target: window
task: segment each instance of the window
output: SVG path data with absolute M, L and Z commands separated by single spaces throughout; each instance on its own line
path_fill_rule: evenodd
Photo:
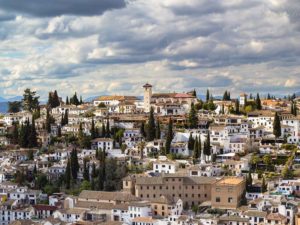
M 220 202 L 220 197 L 216 197 L 216 202 Z
M 228 203 L 232 203 L 233 202 L 233 198 L 231 197 L 228 198 Z

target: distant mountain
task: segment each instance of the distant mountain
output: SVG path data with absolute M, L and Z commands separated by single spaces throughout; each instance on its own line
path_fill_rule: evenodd
M 99 97 L 100 96 L 92 96 L 94 97 L 89 97 L 85 99 L 84 98 L 84 102 L 91 102 L 95 99 Z
M 6 113 L 8 109 L 8 102 L 0 102 L 0 113 Z

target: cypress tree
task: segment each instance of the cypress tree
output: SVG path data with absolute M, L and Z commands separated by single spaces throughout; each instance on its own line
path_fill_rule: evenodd
M 210 138 L 210 132 L 208 131 L 207 137 L 205 142 L 204 145 L 204 153 L 206 156 L 210 156 L 211 154 Z
M 60 102 L 56 89 L 53 94 L 52 103 L 52 107 L 54 108 L 59 106 L 60 104 Z
M 170 152 L 171 144 L 173 137 L 173 125 L 171 117 L 169 120 L 168 129 L 166 141 L 165 147 L 166 151 L 166 154 L 169 154 Z
M 145 126 L 144 122 L 142 122 L 140 128 L 140 132 L 143 138 L 144 137 L 145 138 L 146 137 Z
M 281 128 L 280 119 L 277 112 L 275 114 L 273 125 L 273 133 L 276 138 L 279 138 L 281 135 Z
M 292 101 L 291 106 L 291 114 L 295 115 L 294 114 L 294 103 Z
M 57 136 L 60 137 L 62 136 L 61 127 L 62 126 L 58 126 Z
M 235 112 L 238 116 L 240 113 L 240 107 L 239 100 L 236 100 L 235 103 Z
M 37 145 L 37 134 L 35 126 L 35 122 L 34 118 L 32 118 L 32 122 L 31 126 L 29 126 L 29 133 L 30 131 L 28 138 L 28 146 L 29 148 L 36 147 L 37 147 L 38 143 Z M 29 121 L 28 120 L 28 125 L 29 125 Z
M 263 109 L 262 108 L 260 97 L 258 92 L 257 94 L 256 101 L 255 100 L 256 104 L 256 108 L 259 110 Z
M 91 177 L 95 178 L 97 175 L 95 162 L 94 164 L 93 162 L 92 167 Z
M 160 124 L 159 120 L 157 120 L 156 125 L 156 139 L 160 139 L 161 137 Z
M 65 110 L 64 121 L 64 125 L 68 125 L 69 120 L 68 117 L 69 111 L 67 110 Z
M 206 97 L 206 103 L 208 103 L 210 99 L 210 94 L 208 89 L 207 88 Z
M 68 95 L 66 98 L 66 105 L 69 105 L 70 104 Z
M 198 156 L 200 159 L 201 156 L 202 148 L 201 137 L 199 133 L 198 142 Z
M 51 107 L 52 109 L 53 101 L 52 94 L 53 93 L 49 92 L 48 97 L 48 102 L 47 103 L 48 107 Z
M 67 164 L 66 170 L 65 173 L 65 181 L 66 189 L 70 189 L 71 183 L 71 164 L 70 159 L 68 159 Z
M 83 103 L 82 96 L 80 96 L 80 100 L 79 104 L 82 105 Z
M 73 149 L 71 153 L 71 171 L 72 177 L 75 181 L 77 179 L 79 168 L 79 164 L 78 160 L 77 151 L 76 149 Z
M 88 163 L 86 158 L 85 157 L 83 161 L 84 163 L 83 167 L 84 166 L 83 176 L 84 180 L 89 181 L 90 180 L 89 177 L 89 168 Z
M 64 113 L 62 113 L 61 116 L 61 126 L 62 126 L 66 125 L 64 123 Z
M 189 127 L 192 128 L 197 128 L 198 124 L 198 120 L 197 113 L 195 108 L 194 103 L 191 104 L 191 108 L 190 110 L 188 119 L 189 123 Z
M 13 123 L 13 128 L 12 139 L 12 143 L 14 144 L 18 144 L 19 140 L 19 128 L 18 123 L 14 122 Z
M 109 138 L 111 137 L 110 127 L 109 118 L 107 118 L 106 125 L 106 137 Z
M 224 103 L 223 105 L 222 103 L 221 114 L 223 114 L 224 116 L 225 112 Z
M 196 139 L 194 143 L 193 154 L 193 161 L 196 162 L 197 161 L 199 157 L 198 152 L 199 146 L 197 145 L 199 145 L 197 136 Z
M 94 120 L 92 117 L 91 131 L 90 129 L 91 137 L 93 139 L 97 138 L 96 137 L 96 132 Z
M 197 97 L 197 94 L 195 88 L 192 93 L 193 98 L 194 97 Z
M 53 121 L 50 114 L 49 109 L 47 109 L 46 118 L 46 129 L 49 134 L 51 131 L 51 125 Z
M 223 95 L 223 101 L 227 101 L 228 99 L 228 95 L 227 90 L 226 90 Z
M 195 142 L 195 139 L 193 137 L 191 132 L 189 137 L 188 144 L 188 148 L 189 150 L 193 150 Z
M 153 141 L 155 137 L 155 125 L 154 112 L 153 107 L 151 107 L 148 121 L 147 130 L 147 141 Z
M 106 124 L 102 123 L 102 128 L 101 137 L 104 137 L 102 138 L 106 137 L 106 130 L 105 125 Z

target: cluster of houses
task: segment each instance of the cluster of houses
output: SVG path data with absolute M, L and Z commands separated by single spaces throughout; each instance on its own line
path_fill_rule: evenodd
M 38 135 L 38 141 L 41 147 L 33 149 L 25 149 L 14 147 L 9 137 L 13 126 L 16 122 L 20 124 L 33 121 L 31 112 L 24 112 L 4 114 L 0 120 L 0 145 L 4 147 L 0 154 L 0 225 L 18 224 L 43 224 L 48 225 L 81 224 L 171 225 L 280 225 L 287 224 L 296 225 L 300 224 L 300 178 L 285 179 L 280 175 L 285 165 L 275 166 L 274 173 L 279 176 L 267 177 L 253 169 L 253 155 L 273 157 L 290 155 L 291 151 L 282 147 L 287 144 L 297 149 L 300 145 L 300 117 L 293 115 L 290 111 L 291 101 L 278 99 L 262 100 L 262 110 L 255 110 L 243 115 L 230 114 L 230 109 L 236 105 L 234 100 L 215 100 L 216 110 L 212 111 L 197 109 L 197 128 L 190 129 L 186 126 L 192 106 L 200 102 L 193 92 L 183 93 L 152 93 L 152 85 L 144 84 L 144 99 L 133 96 L 103 96 L 78 106 L 64 104 L 52 109 L 51 114 L 55 121 L 51 126 L 51 132 L 45 131 L 46 107 L 41 106 L 41 118 L 34 120 Z M 131 173 L 123 179 L 121 191 L 113 192 L 82 190 L 78 196 L 61 192 L 48 195 L 39 190 L 34 190 L 34 184 L 26 186 L 19 185 L 16 179 L 16 173 L 24 171 L 37 171 L 47 176 L 48 180 L 56 180 L 65 175 L 68 159 L 73 148 L 66 143 L 53 145 L 53 139 L 59 135 L 77 135 L 81 127 L 84 134 L 91 135 L 91 130 L 94 125 L 100 132 L 106 124 L 107 129 L 123 129 L 121 140 L 117 142 L 113 137 L 100 137 L 92 140 L 90 149 L 78 149 L 79 168 L 78 181 L 84 180 L 84 159 L 89 158 L 89 173 L 92 172 L 91 164 L 99 165 L 99 161 L 96 157 L 97 151 L 105 149 L 107 157 L 116 159 L 119 164 L 125 165 L 129 168 L 133 166 L 140 168 L 141 173 Z M 140 126 L 147 124 L 151 107 L 154 111 L 155 121 L 161 121 L 161 136 L 147 142 Z M 201 152 L 198 159 L 194 159 L 193 149 L 189 145 L 191 137 L 202 141 L 202 147 L 209 136 L 211 155 L 206 155 Z M 167 124 L 172 119 L 174 126 L 174 134 L 170 144 L 170 154 L 166 156 L 158 154 L 166 147 Z M 281 137 L 274 137 L 273 126 L 275 113 L 279 114 L 281 126 Z M 242 94 L 238 99 L 240 107 L 244 107 L 249 100 L 246 94 Z M 296 170 L 300 158 L 295 157 L 290 168 Z M 61 127 L 62 116 L 68 113 L 68 123 Z M 29 158 L 28 151 L 33 151 L 34 159 Z M 51 151 L 44 151 L 52 142 Z M 300 99 L 296 98 L 294 102 L 299 105 Z

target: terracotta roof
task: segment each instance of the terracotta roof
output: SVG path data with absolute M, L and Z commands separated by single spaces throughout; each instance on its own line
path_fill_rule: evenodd
M 151 217 L 137 217 L 135 218 L 131 221 L 136 222 L 140 222 L 149 223 L 153 223 L 157 221 L 155 220 Z
M 90 199 L 103 200 L 122 201 L 128 202 L 140 200 L 139 199 L 133 195 L 129 193 L 123 192 L 112 192 L 96 191 L 92 191 L 84 190 L 80 193 L 79 198 L 84 199 Z
M 286 219 L 286 217 L 278 213 L 271 213 L 267 215 L 267 219 L 269 220 L 282 221 Z

